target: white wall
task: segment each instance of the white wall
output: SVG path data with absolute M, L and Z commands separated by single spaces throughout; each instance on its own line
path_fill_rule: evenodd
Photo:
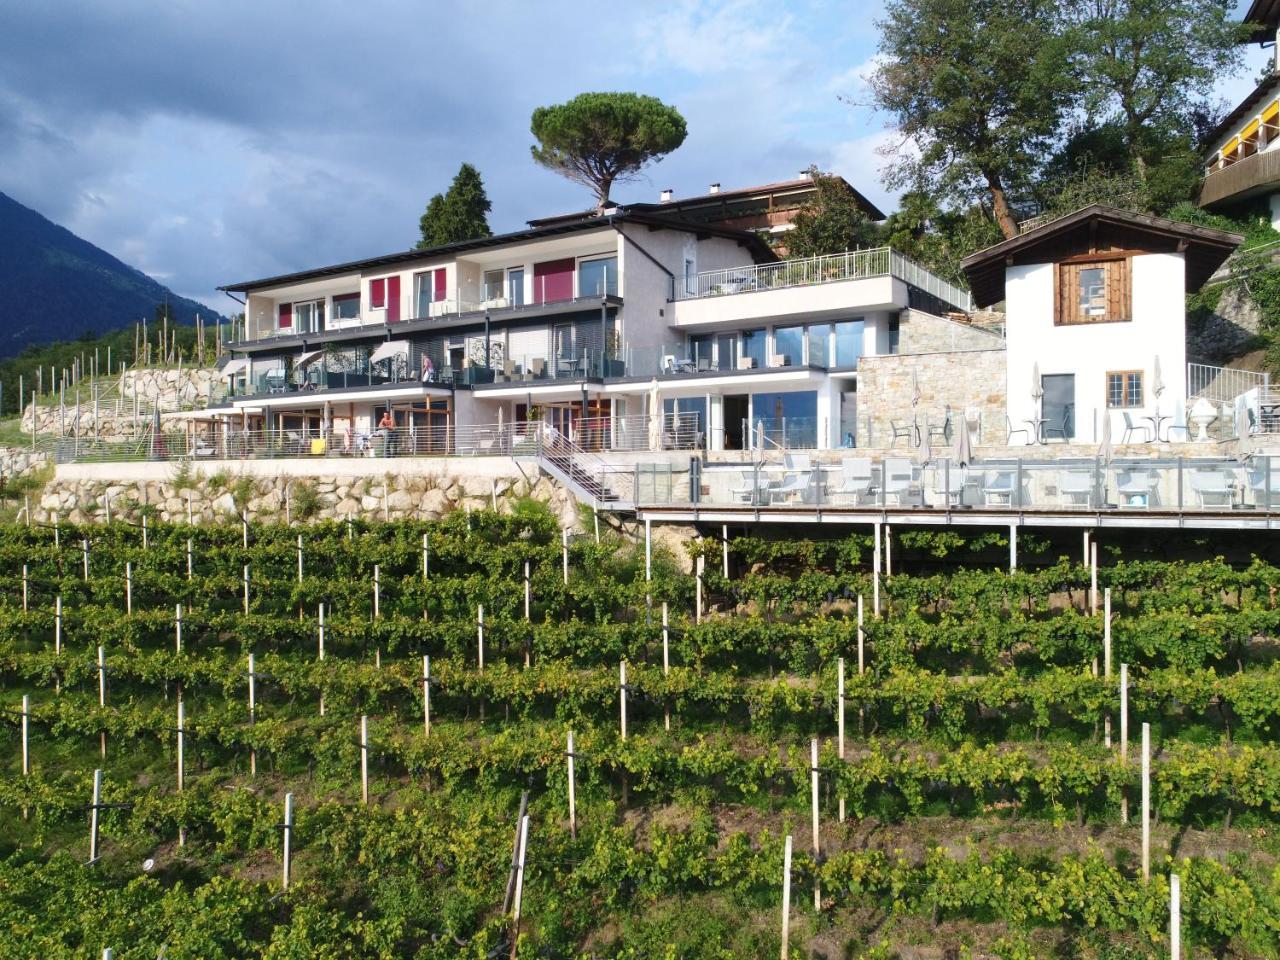
M 1031 394 L 1034 365 L 1038 362 L 1040 375 L 1074 373 L 1076 440 L 1092 443 L 1101 439 L 1102 418 L 1107 415 L 1105 374 L 1109 371 L 1143 370 L 1144 374 L 1144 407 L 1128 410 L 1135 424 L 1143 424 L 1141 417 L 1155 413 L 1157 402 L 1152 389 L 1155 357 L 1159 356 L 1165 389 L 1159 401 L 1159 412 L 1173 415 L 1172 423 L 1185 423 L 1186 371 L 1185 344 L 1185 267 L 1183 254 L 1163 253 L 1134 256 L 1132 260 L 1132 322 L 1054 325 L 1053 265 L 1049 263 L 1006 268 L 1008 414 L 1017 429 L 1037 413 Z M 1123 431 L 1122 410 L 1112 410 L 1112 437 L 1119 444 Z

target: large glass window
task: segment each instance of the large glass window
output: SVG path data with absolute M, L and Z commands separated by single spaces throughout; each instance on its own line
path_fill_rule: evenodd
M 716 369 L 723 371 L 737 369 L 738 348 L 737 337 L 733 334 L 722 334 L 717 337 L 717 346 Z
M 804 341 L 804 326 L 774 328 L 774 357 L 769 366 L 795 366 L 803 363 Z
M 689 357 L 694 363 L 695 369 L 700 371 L 712 369 L 713 336 L 708 334 L 689 337 Z
M 617 257 L 606 257 L 582 261 L 579 265 L 578 296 L 583 297 L 610 295 L 617 295 Z
M 864 320 L 842 321 L 834 324 L 835 336 L 835 349 L 834 366 L 841 368 L 847 368 L 856 367 L 862 355 L 863 350 Z
M 307 302 L 298 302 L 293 305 L 294 325 L 294 332 L 304 334 L 320 332 L 324 330 L 325 304 L 323 300 Z
M 817 436 L 817 391 L 797 391 L 753 394 L 751 400 L 751 425 L 754 432 L 762 423 L 766 436 L 778 444 L 793 448 L 800 447 L 815 447 Z
M 750 361 L 749 367 L 759 369 L 765 367 L 767 342 L 766 331 L 762 329 L 745 331 L 741 334 L 741 354 L 742 358 Z
M 524 293 L 524 268 L 516 268 L 508 271 L 507 279 L 510 303 L 515 306 L 522 306 L 525 302 Z
M 807 331 L 808 345 L 808 365 L 825 368 L 829 366 L 828 349 L 831 328 L 829 324 L 818 324 L 809 326 Z
M 488 301 L 504 299 L 505 295 L 505 272 L 501 270 L 491 270 L 485 272 L 483 277 L 484 291 L 484 300 Z
M 664 398 L 663 436 L 662 441 L 665 449 L 688 449 L 701 448 L 704 444 L 707 420 L 707 397 L 688 397 L 686 398 Z
M 360 293 L 355 293 L 333 296 L 333 315 L 335 320 L 347 320 L 358 319 L 360 314 Z

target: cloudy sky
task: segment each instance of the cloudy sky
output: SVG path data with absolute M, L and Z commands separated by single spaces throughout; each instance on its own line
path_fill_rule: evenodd
M 683 147 L 637 182 L 614 190 L 617 200 L 654 200 L 662 187 L 693 195 L 715 180 L 729 188 L 791 177 L 811 163 L 842 174 L 887 210 L 894 204 L 879 182 L 880 146 L 895 142 L 883 116 L 839 99 L 866 100 L 859 80 L 875 51 L 880 3 L 731 0 L 601 3 L 414 0 L 216 0 L 0 0 L 0 189 L 186 295 L 226 312 L 233 305 L 214 289 L 225 283 L 408 248 L 416 239 L 418 218 L 429 195 L 445 188 L 462 160 L 479 167 L 494 205 L 490 220 L 495 231 L 518 229 L 529 218 L 589 206 L 587 192 L 530 162 L 530 111 L 587 90 L 633 90 L 658 96 L 684 113 L 691 131 Z M 1249 87 L 1265 54 L 1254 47 L 1242 77 L 1223 85 L 1220 94 L 1234 103 Z

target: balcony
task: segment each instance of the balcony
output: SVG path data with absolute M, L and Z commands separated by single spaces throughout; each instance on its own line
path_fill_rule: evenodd
M 671 299 L 676 326 L 754 320 L 795 314 L 854 308 L 886 309 L 908 305 L 892 283 L 896 280 L 939 301 L 943 307 L 968 311 L 973 306 L 968 292 L 940 278 L 892 249 L 886 247 L 705 272 L 672 280 Z
M 1249 196 L 1280 188 L 1280 149 L 1272 149 L 1246 157 L 1207 174 L 1201 186 L 1198 200 L 1200 207 L 1210 207 L 1223 202 L 1243 199 Z

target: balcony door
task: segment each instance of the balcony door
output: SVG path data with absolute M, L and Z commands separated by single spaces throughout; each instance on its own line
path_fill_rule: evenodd
M 1042 411 L 1044 435 L 1057 436 L 1056 431 L 1060 429 L 1067 440 L 1075 437 L 1074 426 L 1075 395 L 1074 374 L 1050 374 L 1041 376 L 1042 396 Z

